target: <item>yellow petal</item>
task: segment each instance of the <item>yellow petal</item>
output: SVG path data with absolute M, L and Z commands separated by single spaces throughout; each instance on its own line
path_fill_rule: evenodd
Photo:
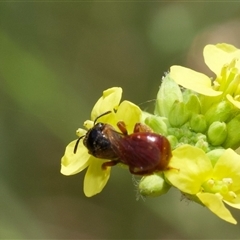
M 228 100 L 230 102 L 236 107 L 239 109 L 240 109 L 240 102 L 233 99 L 233 97 L 231 95 L 227 94 L 226 97 Z
M 223 199 L 224 202 L 230 206 L 237 209 L 240 209 L 240 199 L 239 195 L 235 198 L 237 199 L 232 200 L 231 198 L 231 201 L 226 201 L 228 200 Z
M 197 196 L 202 202 L 205 206 L 209 208 L 212 212 L 222 219 L 233 224 L 236 224 L 237 222 L 232 216 L 230 212 L 224 205 L 221 198 L 218 195 L 210 193 L 198 193 Z
M 183 145 L 172 152 L 173 156 L 170 161 L 169 165 L 172 169 L 165 171 L 165 176 L 171 184 L 177 188 L 181 191 L 190 194 L 195 194 L 200 191 L 202 183 L 206 181 L 211 175 L 212 170 L 212 166 L 210 161 L 204 151 L 198 148 L 188 145 Z
M 203 52 L 204 58 L 206 64 L 216 75 L 220 75 L 221 71 L 222 68 L 224 64 L 230 64 L 234 58 L 240 59 L 240 50 L 234 47 L 233 45 L 222 43 L 223 44 L 211 45 L 206 45 Z M 239 70 L 240 66 L 240 62 L 238 61 L 236 65 L 236 66 Z
M 233 182 L 231 185 L 231 189 L 232 191 L 236 191 L 240 190 L 240 155 L 239 155 L 234 151 L 231 149 L 227 149 L 218 160 L 214 167 L 212 177 L 215 179 L 221 180 L 224 178 L 231 178 Z
M 91 113 L 91 120 L 93 120 L 93 121 L 99 116 L 104 113 L 108 111 L 111 111 L 119 105 L 121 99 L 122 93 L 122 88 L 118 87 L 112 87 L 114 88 L 110 88 L 104 91 L 103 90 L 103 95 L 96 103 Z
M 120 121 L 120 120 L 125 122 L 127 128 L 130 133 L 132 132 L 134 127 L 137 122 L 140 122 L 141 118 L 141 112 L 140 108 L 136 105 L 128 101 L 123 101 L 120 105 L 117 111 L 116 116 L 117 120 Z
M 217 96 L 222 94 L 222 92 L 213 90 L 211 84 L 211 79 L 205 75 L 201 73 L 195 71 L 188 68 L 183 67 L 179 66 L 172 66 L 170 69 L 170 77 L 178 84 L 184 87 L 185 88 L 189 89 L 201 94 L 208 96 Z
M 110 172 L 111 168 L 109 167 L 105 170 L 102 169 L 102 165 L 104 162 L 105 161 L 92 157 L 91 156 L 90 161 L 91 161 L 89 166 L 85 175 L 84 182 L 84 192 L 87 197 L 90 197 L 97 194 L 98 193 L 100 193 L 105 186 L 110 176 Z
M 88 165 L 88 161 L 90 156 L 87 151 L 87 149 L 83 146 L 83 142 L 81 140 L 79 143 L 78 148 L 76 154 L 74 154 L 74 148 L 77 140 L 73 140 L 66 148 L 65 153 L 61 160 L 61 173 L 64 175 L 72 175 L 77 173 L 81 171 L 87 167 Z

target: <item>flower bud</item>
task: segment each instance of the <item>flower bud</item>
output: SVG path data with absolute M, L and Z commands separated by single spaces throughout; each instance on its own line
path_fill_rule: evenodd
M 198 133 L 204 133 L 207 129 L 207 123 L 204 115 L 197 114 L 193 114 L 190 120 L 190 128 L 194 131 Z
M 180 139 L 183 135 L 183 130 L 180 128 L 170 128 L 172 127 L 168 128 L 168 135 L 172 135 L 176 137 L 178 139 Z
M 195 147 L 197 147 L 201 149 L 205 152 L 207 152 L 209 148 L 209 145 L 207 141 L 204 141 L 204 139 L 200 139 L 195 143 Z
M 224 153 L 225 149 L 215 149 L 207 153 L 207 155 L 209 158 L 211 162 L 213 167 L 214 167 L 216 163 L 222 154 Z
M 189 100 L 191 96 L 192 94 L 193 96 L 193 91 L 189 89 L 185 88 L 184 87 L 184 91 L 182 91 L 183 101 L 185 103 L 187 103 Z
M 167 138 L 169 141 L 172 149 L 175 149 L 177 147 L 178 143 L 179 143 L 177 138 L 173 135 L 168 135 Z
M 226 140 L 227 136 L 227 128 L 225 123 L 224 122 L 214 121 L 209 127 L 207 134 L 209 143 L 214 146 L 218 146 L 220 145 Z
M 187 122 L 190 116 L 190 112 L 188 110 L 186 106 L 183 102 L 175 101 L 169 113 L 169 123 L 174 127 L 180 127 Z
M 140 182 L 138 187 L 141 195 L 145 196 L 156 197 L 164 194 L 167 193 L 171 186 L 165 181 L 162 174 L 154 174 L 152 175 L 144 176 L 140 181 Z
M 145 119 L 148 117 L 154 116 L 154 115 L 145 111 L 142 111 L 141 118 L 141 122 L 145 122 Z
M 227 124 L 227 130 L 228 134 L 226 139 L 224 143 L 223 144 L 224 148 L 230 148 L 235 149 L 239 147 L 240 145 L 240 114 L 235 117 L 229 122 Z
M 156 104 L 154 112 L 155 115 L 158 115 L 164 117 L 168 117 L 169 112 L 172 106 L 175 101 L 182 101 L 182 93 L 178 84 L 168 76 L 170 75 L 168 73 L 165 78 L 162 79 L 162 82 L 159 90 L 157 96 Z
M 198 96 L 194 95 L 196 94 L 191 94 L 189 97 L 189 98 L 186 103 L 187 108 L 190 112 L 198 114 L 201 112 L 201 104 L 199 99 Z
M 207 139 L 206 135 L 205 135 L 201 133 L 198 133 L 194 136 L 196 137 L 196 141 L 200 140 L 201 139 L 205 141 L 207 141 Z
M 145 119 L 145 123 L 152 129 L 153 129 L 153 131 L 159 134 L 166 136 L 168 131 L 167 129 L 167 125 L 165 123 L 162 119 L 162 117 L 156 116 L 150 116 Z
M 226 122 L 231 119 L 235 111 L 236 111 L 232 104 L 228 101 L 222 101 L 212 105 L 205 114 L 205 117 L 209 125 L 215 121 Z

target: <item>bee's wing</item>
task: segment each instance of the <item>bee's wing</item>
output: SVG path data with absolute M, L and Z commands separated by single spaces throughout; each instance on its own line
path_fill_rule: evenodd
M 151 142 L 148 142 L 142 139 L 137 138 L 125 137 L 124 138 L 118 139 L 112 139 L 111 144 L 112 142 L 112 147 L 113 149 L 119 157 L 120 161 L 125 164 L 129 166 L 131 172 L 135 174 L 142 174 L 147 173 L 158 165 L 160 159 L 161 153 L 159 149 L 156 145 Z

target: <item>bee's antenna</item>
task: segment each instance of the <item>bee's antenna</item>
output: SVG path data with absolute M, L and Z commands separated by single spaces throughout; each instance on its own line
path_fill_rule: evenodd
M 156 101 L 156 99 L 152 99 L 145 101 L 138 104 L 136 105 L 140 106 L 144 104 Z
M 78 146 L 80 141 L 85 135 L 82 136 L 78 138 L 74 147 L 74 149 L 73 153 L 76 154 Z
M 97 120 L 103 116 L 104 116 L 112 112 L 111 110 L 108 111 L 98 116 L 94 121 L 94 125 L 95 125 Z

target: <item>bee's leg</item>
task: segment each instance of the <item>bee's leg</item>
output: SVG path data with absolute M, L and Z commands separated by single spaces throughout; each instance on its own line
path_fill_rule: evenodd
M 115 160 L 113 161 L 108 161 L 103 163 L 102 165 L 102 169 L 105 170 L 108 168 L 106 167 L 110 167 L 114 166 L 120 162 L 121 161 Z
M 126 125 L 123 121 L 119 121 L 117 124 L 118 127 L 123 134 L 123 135 L 127 136 L 128 134 L 126 127 Z
M 131 174 L 136 175 L 141 175 L 139 176 L 147 175 L 151 174 L 151 170 L 149 169 L 141 169 L 133 167 L 129 167 L 129 172 L 130 170 Z
M 148 126 L 141 123 L 136 123 L 134 129 L 134 133 L 141 132 L 153 132 L 153 130 L 149 127 Z

